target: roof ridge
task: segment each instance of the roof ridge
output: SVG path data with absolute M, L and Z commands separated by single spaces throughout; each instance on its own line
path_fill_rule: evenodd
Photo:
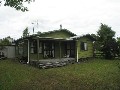
M 41 34 L 45 34 L 52 33 L 59 31 L 66 31 L 70 33 L 74 36 L 75 36 L 77 35 L 67 29 L 58 29 L 60 30 L 55 30 L 46 32 L 42 32 Z

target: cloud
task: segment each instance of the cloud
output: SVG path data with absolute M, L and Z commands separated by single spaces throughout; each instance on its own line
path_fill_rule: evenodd
M 29 11 L 27 12 L 16 11 L 16 10 L 12 8 L 6 7 L 1 6 L 0 9 L 1 14 L 0 15 L 0 38 L 7 37 L 5 36 L 10 36 L 14 38 L 20 38 L 22 35 L 23 30 L 27 27 L 29 27 L 29 31 L 32 35 L 32 30 L 33 26 L 35 28 L 35 32 L 39 31 L 43 32 L 45 31 L 49 31 L 59 29 L 59 25 L 62 24 L 64 29 L 65 28 L 68 29 L 74 33 L 78 34 L 78 35 L 90 33 L 97 33 L 95 32 L 99 29 L 100 23 L 108 24 L 107 25 L 112 27 L 113 30 L 116 31 L 117 34 L 115 35 L 120 36 L 120 31 L 118 30 L 120 27 L 119 21 L 120 19 L 120 1 L 118 0 L 36 0 L 35 2 L 27 5 L 29 9 Z M 37 26 L 37 22 L 38 20 L 38 24 Z

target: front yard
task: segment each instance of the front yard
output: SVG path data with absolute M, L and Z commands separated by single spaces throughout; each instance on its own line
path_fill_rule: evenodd
M 47 69 L 40 69 L 27 65 L 18 63 L 17 61 L 9 60 L 0 60 L 0 90 L 120 90 L 120 60 L 107 60 L 96 59 L 85 62 L 81 62 L 80 64 L 74 64 L 68 65 L 64 67 L 55 68 Z

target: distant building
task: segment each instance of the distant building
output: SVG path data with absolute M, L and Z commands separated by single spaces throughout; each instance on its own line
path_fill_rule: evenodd
M 11 58 L 15 58 L 15 45 L 3 45 L 5 46 L 0 46 L 0 60 L 2 57 Z
M 9 36 L 5 38 L 8 40 L 9 40 L 10 43 L 12 43 L 14 39 Z

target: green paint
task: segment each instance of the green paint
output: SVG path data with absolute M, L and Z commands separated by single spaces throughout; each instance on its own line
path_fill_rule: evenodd
M 58 56 L 60 56 L 59 43 L 60 42 L 56 42 L 55 45 L 55 58 L 61 58 Z
M 57 31 L 55 32 L 50 33 L 39 35 L 42 37 L 47 37 L 60 38 L 65 38 L 63 39 L 68 38 L 72 36 L 74 36 L 69 33 L 65 31 Z
M 79 38 L 76 42 L 74 42 L 74 40 L 73 39 L 72 43 L 75 43 L 75 54 L 75 59 L 77 56 L 77 49 L 78 51 L 78 59 L 82 58 L 93 57 L 93 45 L 92 41 L 88 38 L 84 36 L 84 37 Z M 54 42 L 55 44 L 55 57 L 53 58 L 62 58 L 64 57 L 66 52 L 65 49 L 65 43 L 69 41 L 63 41 L 55 40 L 55 42 L 53 38 L 52 42 Z M 56 31 L 54 32 L 41 34 L 40 37 L 45 37 L 60 38 L 68 38 L 73 36 L 74 35 L 70 33 L 65 31 L 66 30 L 58 30 L 60 31 Z M 40 47 L 37 47 L 37 53 L 35 54 L 31 54 L 30 52 L 30 60 L 37 60 L 46 59 L 42 56 L 44 55 L 43 52 L 39 54 L 38 53 L 38 48 Z M 27 40 L 24 40 L 23 47 L 23 56 L 28 56 L 28 43 Z M 80 43 L 82 42 L 86 42 L 88 47 L 88 50 L 85 51 L 81 50 Z M 39 39 L 40 42 L 49 42 L 47 43 L 51 42 L 51 41 L 47 40 L 43 40 Z M 33 40 L 32 36 L 31 38 L 29 38 L 30 43 L 34 40 L 35 40 L 34 38 Z M 16 47 L 16 55 L 18 55 L 18 50 Z M 23 39 L 22 39 L 18 41 L 23 41 Z M 39 45 L 37 42 L 37 46 L 39 46 Z M 36 37 L 36 41 L 38 38 Z M 31 47 L 29 47 L 30 49 L 31 49 Z M 43 44 L 42 47 L 43 49 Z M 30 51 L 32 50 L 29 50 L 29 52 Z
M 29 41 L 25 40 L 23 46 L 23 56 L 28 56 L 28 42 Z
M 77 42 L 77 44 L 78 56 L 79 60 L 81 58 L 93 57 L 93 44 L 91 40 L 85 37 L 80 38 Z M 81 50 L 80 45 L 81 42 L 86 42 L 88 46 L 88 50 L 84 51 L 85 50 Z

